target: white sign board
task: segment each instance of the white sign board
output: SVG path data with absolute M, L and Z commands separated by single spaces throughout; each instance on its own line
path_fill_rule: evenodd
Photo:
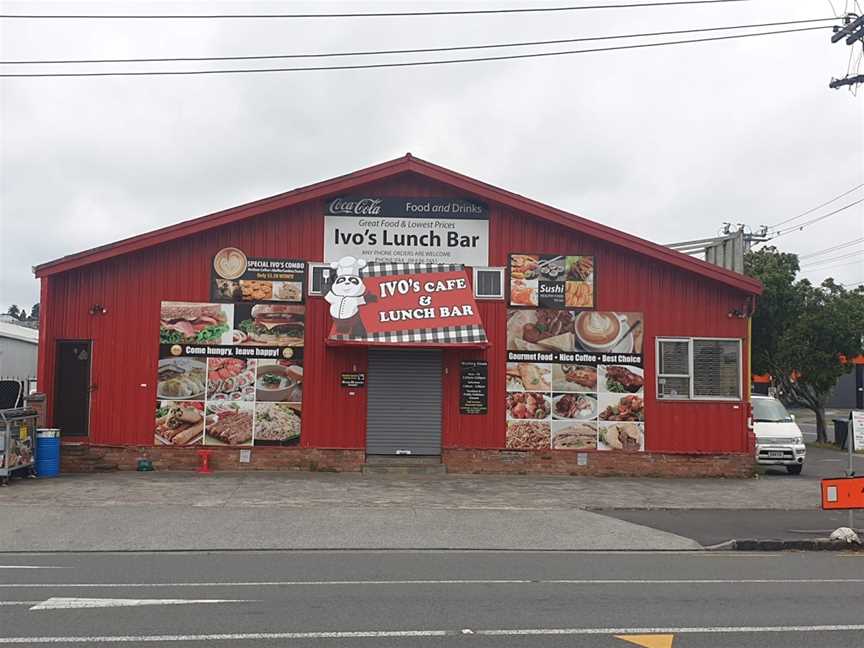
M 324 234 L 324 262 L 333 262 L 347 256 L 363 259 L 368 262 L 456 264 L 478 267 L 488 266 L 488 234 L 489 224 L 488 209 L 485 204 L 465 199 L 433 198 L 337 198 L 329 201 L 326 208 Z
M 851 422 L 852 426 L 850 432 L 854 442 L 853 449 L 856 451 L 864 450 L 864 410 L 851 410 Z

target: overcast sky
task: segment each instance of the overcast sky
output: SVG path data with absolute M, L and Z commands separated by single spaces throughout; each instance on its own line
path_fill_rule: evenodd
M 40 293 L 30 267 L 57 257 L 325 179 L 411 152 L 416 156 L 661 244 L 715 235 L 723 221 L 770 225 L 800 213 L 864 181 L 864 91 L 829 90 L 829 80 L 846 74 L 850 48 L 826 30 L 730 41 L 525 60 L 400 69 L 178 77 L 1 79 L 0 306 L 35 303 Z M 835 15 L 828 0 L 755 0 L 714 5 L 509 15 L 301 20 L 0 20 L 2 60 L 249 55 L 427 47 L 567 38 L 829 17 Z M 320 12 L 599 4 L 599 0 L 364 2 L 28 2 L 2 1 L 3 13 L 183 13 L 308 11 Z M 786 250 L 802 254 L 864 236 L 864 203 L 776 241 Z M 864 282 L 863 258 L 847 257 L 844 264 L 805 272 L 813 281 Z M 864 196 L 862 189 L 812 216 Z M 238 65 L 182 63 L 176 69 Z M 3 66 L 6 72 L 33 71 L 33 66 Z M 42 71 L 69 71 L 69 66 L 39 66 Z M 852 1 L 832 0 L 839 13 Z M 267 61 L 239 64 L 243 67 L 273 66 Z M 276 61 L 276 66 L 311 64 L 301 61 Z M 140 64 L 134 69 L 155 69 L 169 64 Z

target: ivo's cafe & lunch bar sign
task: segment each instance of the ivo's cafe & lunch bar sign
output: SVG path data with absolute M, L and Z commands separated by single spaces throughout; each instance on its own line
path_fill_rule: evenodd
M 332 263 L 348 256 L 372 262 L 459 264 L 474 266 L 488 266 L 488 236 L 489 214 L 487 204 L 472 200 L 444 198 L 341 197 L 330 200 L 326 205 L 324 243 L 324 260 Z

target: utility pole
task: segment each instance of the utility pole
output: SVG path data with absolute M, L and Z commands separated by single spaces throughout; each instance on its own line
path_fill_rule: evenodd
M 703 255 L 703 260 L 736 272 L 743 273 L 743 262 L 744 254 L 749 251 L 754 243 L 770 240 L 767 226 L 762 225 L 755 232 L 751 231 L 742 223 L 733 224 L 724 222 L 718 236 L 710 238 L 667 244 L 668 247 L 689 255 Z
M 864 47 L 864 15 L 860 16 L 849 12 L 844 18 L 845 23 L 843 27 L 835 26 L 833 35 L 831 37 L 831 42 L 836 43 L 845 38 L 846 44 L 854 48 L 855 42 L 861 42 Z M 864 83 L 864 75 L 858 74 L 849 76 L 847 70 L 847 76 L 840 79 L 836 79 L 832 78 L 829 84 L 830 88 L 835 89 L 846 85 L 853 86 L 859 83 Z

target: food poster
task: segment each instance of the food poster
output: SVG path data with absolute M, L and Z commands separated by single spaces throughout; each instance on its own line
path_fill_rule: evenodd
M 252 445 L 295 445 L 299 443 L 302 402 L 305 306 L 280 304 L 162 302 L 160 316 L 160 355 L 158 367 L 154 440 L 157 445 L 217 445 L 242 447 Z
M 215 302 L 260 302 L 303 303 L 305 293 L 304 286 L 306 274 L 306 263 L 300 260 L 247 257 L 243 251 L 235 247 L 229 247 L 221 250 L 214 256 L 211 273 L 211 299 Z
M 562 449 L 620 451 L 644 451 L 644 411 L 643 314 L 635 312 L 575 311 L 545 309 L 509 309 L 507 326 L 506 403 L 506 447 L 517 449 Z
M 594 257 L 589 255 L 561 255 L 511 254 L 509 266 L 510 274 L 510 306 L 535 307 L 554 309 L 577 308 L 591 309 L 595 307 L 594 284 Z

